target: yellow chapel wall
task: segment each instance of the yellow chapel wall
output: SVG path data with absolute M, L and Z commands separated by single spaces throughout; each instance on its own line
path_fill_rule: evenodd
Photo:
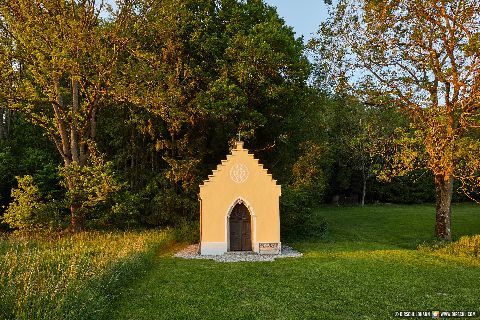
M 254 251 L 259 252 L 259 243 L 276 243 L 280 246 L 280 232 L 279 199 L 281 192 L 281 187 L 277 184 L 253 155 L 248 153 L 248 150 L 244 149 L 242 143 L 237 143 L 237 147 L 217 168 L 205 183 L 200 188 L 201 210 L 201 248 L 202 254 L 218 254 L 228 251 L 229 240 L 228 235 L 228 216 L 229 212 L 239 200 L 245 203 L 251 214 L 251 229 L 252 247 Z M 248 170 L 248 175 L 245 181 L 238 183 L 233 181 L 230 172 L 235 165 L 244 165 Z

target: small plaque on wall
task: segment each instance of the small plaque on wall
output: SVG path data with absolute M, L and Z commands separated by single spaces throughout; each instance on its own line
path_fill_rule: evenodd
M 280 252 L 280 247 L 279 243 L 259 243 L 259 253 L 262 254 L 279 254 Z

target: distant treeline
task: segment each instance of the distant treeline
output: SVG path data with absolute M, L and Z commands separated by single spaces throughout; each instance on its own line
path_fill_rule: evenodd
M 174 225 L 198 219 L 198 186 L 226 155 L 240 132 L 247 148 L 257 156 L 283 187 L 282 210 L 294 224 L 313 207 L 321 203 L 354 204 L 385 202 L 408 203 L 435 202 L 435 190 L 431 174 L 417 170 L 404 177 L 378 180 L 392 147 L 391 140 L 398 127 L 408 128 L 408 120 L 394 109 L 361 103 L 350 95 L 324 86 L 322 81 L 308 81 L 322 76 L 307 58 L 305 44 L 272 8 L 260 1 L 169 0 L 160 2 L 142 1 L 119 3 L 117 11 L 109 11 L 96 5 L 94 1 L 60 1 L 39 5 L 26 0 L 0 3 L 1 91 L 0 102 L 0 216 L 4 217 L 2 227 L 23 229 L 38 228 L 124 228 Z

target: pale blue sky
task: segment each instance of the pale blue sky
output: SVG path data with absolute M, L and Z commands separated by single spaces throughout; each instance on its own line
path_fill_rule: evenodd
M 277 8 L 277 11 L 281 17 L 285 20 L 287 25 L 293 27 L 297 37 L 301 37 L 303 34 L 305 43 L 316 33 L 321 22 L 327 18 L 329 6 L 324 3 L 324 0 L 263 0 L 268 4 Z M 114 4 L 115 0 L 106 0 L 106 3 Z
M 285 20 L 286 24 L 292 27 L 298 37 L 303 35 L 305 42 L 312 38 L 312 35 L 316 33 L 321 22 L 327 18 L 328 14 L 328 8 L 329 6 L 324 3 L 324 0 L 263 0 L 268 4 L 277 8 L 277 11 L 281 17 Z

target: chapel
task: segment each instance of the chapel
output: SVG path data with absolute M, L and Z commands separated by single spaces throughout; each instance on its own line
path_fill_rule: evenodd
M 251 251 L 261 254 L 277 254 L 281 251 L 280 232 L 279 199 L 281 192 L 281 188 L 258 160 L 244 148 L 242 141 L 238 141 L 235 148 L 231 152 L 217 167 L 209 177 L 200 187 L 199 199 L 200 203 L 200 255 L 219 255 L 227 252 L 246 251 Z

